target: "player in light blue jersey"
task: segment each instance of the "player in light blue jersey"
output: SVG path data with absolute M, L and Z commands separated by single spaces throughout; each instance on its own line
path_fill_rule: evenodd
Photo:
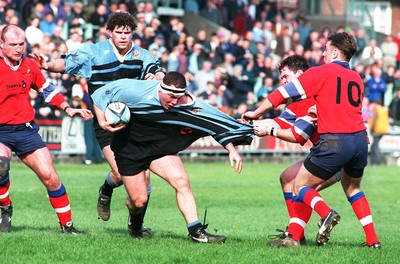
M 101 41 L 95 44 L 92 43 L 84 44 L 78 49 L 68 53 L 61 58 L 47 63 L 42 55 L 36 54 L 31 54 L 41 68 L 53 72 L 64 72 L 70 74 L 74 74 L 88 79 L 89 94 L 92 94 L 95 90 L 104 85 L 118 79 L 127 78 L 142 80 L 162 79 L 165 75 L 162 70 L 157 59 L 151 55 L 149 51 L 135 45 L 131 38 L 136 27 L 135 20 L 129 13 L 123 12 L 115 12 L 108 20 L 106 28 L 111 37 L 107 40 Z M 110 206 L 113 189 L 121 185 L 122 182 L 116 166 L 113 153 L 110 148 L 112 134 L 102 129 L 94 118 L 94 125 L 96 136 L 102 150 L 104 156 L 110 166 L 111 170 L 108 174 L 104 183 L 100 188 L 97 207 L 99 216 L 102 220 L 107 221 L 110 217 Z M 151 189 L 148 172 L 147 174 L 149 189 L 149 196 Z M 149 235 L 149 231 L 143 228 L 143 234 Z M 145 209 L 141 218 L 144 218 Z
M 134 217 L 146 206 L 147 200 L 144 172 L 149 169 L 169 183 L 176 191 L 176 197 L 179 208 L 186 221 L 189 235 L 194 242 L 213 243 L 224 243 L 227 237 L 220 235 L 214 235 L 205 231 L 206 227 L 199 220 L 195 200 L 185 171 L 181 160 L 177 153 L 185 149 L 199 138 L 210 135 L 228 151 L 231 166 L 235 166 L 235 171 L 240 173 L 242 168 L 242 160 L 234 146 L 242 144 L 250 144 L 254 136 L 252 126 L 241 123 L 191 94 L 186 91 L 186 80 L 182 74 L 175 72 L 168 72 L 162 81 L 141 81 L 126 79 L 116 81 L 102 87 L 92 94 L 95 110 L 100 126 L 114 134 L 111 147 L 114 152 L 117 165 L 128 194 L 127 204 L 129 209 L 128 228 L 131 232 L 139 229 L 143 223 L 133 221 Z M 125 127 L 114 127 L 105 120 L 104 111 L 108 103 L 117 101 L 124 102 L 131 109 L 131 120 Z

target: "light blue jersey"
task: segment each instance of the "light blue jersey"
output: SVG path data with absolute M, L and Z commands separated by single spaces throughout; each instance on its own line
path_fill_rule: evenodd
M 65 73 L 77 75 L 88 79 L 89 83 L 89 94 L 91 94 L 98 88 L 115 80 L 124 78 L 137 79 L 144 79 L 145 75 L 149 73 L 156 73 L 162 71 L 157 58 L 153 57 L 150 52 L 132 43 L 132 47 L 124 57 L 120 56 L 110 40 L 105 40 L 94 44 L 84 44 L 78 49 L 70 52 L 65 55 L 66 69 Z

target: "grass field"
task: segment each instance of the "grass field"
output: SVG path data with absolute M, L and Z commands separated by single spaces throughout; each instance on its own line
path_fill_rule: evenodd
M 323 199 L 343 216 L 341 223 L 333 230 L 331 239 L 327 246 L 319 248 L 313 245 L 319 217 L 314 213 L 306 230 L 307 246 L 293 249 L 271 248 L 266 245 L 268 234 L 275 234 L 275 228 L 285 228 L 288 219 L 279 184 L 278 174 L 290 164 L 266 163 L 245 163 L 242 174 L 238 175 L 225 162 L 211 163 L 186 163 L 186 167 L 191 179 L 191 183 L 197 202 L 200 219 L 203 220 L 204 208 L 208 207 L 207 220 L 211 233 L 215 229 L 228 237 L 226 244 L 217 245 L 192 243 L 187 236 L 187 231 L 184 221 L 177 208 L 174 193 L 171 187 L 157 177 L 152 177 L 153 190 L 145 223 L 154 230 L 154 236 L 149 239 L 136 240 L 129 237 L 126 224 L 127 212 L 124 202 L 125 190 L 121 188 L 115 191 L 112 203 L 112 216 L 108 222 L 98 221 L 96 209 L 98 187 L 103 181 L 107 165 L 95 165 L 57 164 L 57 169 L 66 187 L 70 197 L 74 221 L 77 228 L 91 231 L 91 237 L 61 235 L 55 214 L 49 203 L 45 189 L 33 173 L 21 163 L 13 162 L 11 169 L 11 198 L 14 204 L 13 229 L 11 233 L 1 234 L 0 263 L 196 263 L 400 263 L 399 247 L 400 243 L 398 221 L 400 202 L 398 192 L 400 184 L 400 167 L 368 167 L 363 183 L 363 189 L 369 200 L 373 213 L 375 225 L 382 244 L 382 250 L 376 251 L 360 245 L 365 241 L 363 229 L 355 217 L 339 183 L 322 192 Z

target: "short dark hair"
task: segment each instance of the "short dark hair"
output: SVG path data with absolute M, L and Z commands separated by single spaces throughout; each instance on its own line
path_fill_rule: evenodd
M 309 65 L 307 61 L 304 57 L 297 55 L 291 55 L 293 56 L 289 56 L 283 60 L 282 61 L 279 66 L 279 71 L 280 71 L 285 67 L 287 67 L 290 71 L 294 72 L 298 72 L 296 71 L 301 70 L 304 72 L 309 68 Z
M 341 33 L 336 33 L 331 35 L 328 37 L 328 41 L 330 41 L 330 44 L 338 49 L 342 52 L 345 57 L 346 61 L 350 61 L 350 60 L 355 53 L 357 49 L 357 44 L 355 38 L 351 35 L 346 32 L 339 32 Z
M 136 23 L 135 19 L 132 15 L 127 12 L 119 11 L 115 11 L 109 18 L 107 22 L 106 29 L 110 31 L 112 31 L 117 27 L 129 27 L 133 32 L 136 28 Z
M 186 81 L 185 77 L 181 73 L 172 71 L 167 73 L 163 79 L 163 83 L 170 86 L 171 85 L 175 86 L 176 87 L 185 88 L 186 86 Z

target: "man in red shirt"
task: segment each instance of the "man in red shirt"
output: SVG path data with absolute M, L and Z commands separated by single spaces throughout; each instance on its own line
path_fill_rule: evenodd
M 73 225 L 69 199 L 65 188 L 58 176 L 53 165 L 50 153 L 38 132 L 39 128 L 34 121 L 34 110 L 29 100 L 29 90 L 32 88 L 43 94 L 46 102 L 51 105 L 62 109 L 71 117 L 77 114 L 87 118 L 91 112 L 86 109 L 73 109 L 55 87 L 49 84 L 34 61 L 24 56 L 26 46 L 24 30 L 15 25 L 6 25 L 1 32 L 0 46 L 2 51 L 0 55 L 0 151 L 0 232 L 11 232 L 11 219 L 13 211 L 12 203 L 9 196 L 9 190 L 10 182 L 9 178 L 10 162 L 13 152 L 30 168 L 34 171 L 46 188 L 48 193 L 49 199 L 58 217 L 62 233 L 73 234 L 88 233 L 77 230 Z
M 317 130 L 320 135 L 320 140 L 312 149 L 297 174 L 294 185 L 294 194 L 300 202 L 293 204 L 295 213 L 303 222 L 290 224 L 287 230 L 288 235 L 269 244 L 274 246 L 293 247 L 299 246 L 301 235 L 313 209 L 321 216 L 316 242 L 317 245 L 325 245 L 330 238 L 331 229 L 340 222 L 340 215 L 326 204 L 315 188 L 343 168 L 341 178 L 341 183 L 351 205 L 366 233 L 366 245 L 373 248 L 381 248 L 380 244 L 374 228 L 370 207 L 364 193 L 360 190 L 360 185 L 368 157 L 368 142 L 366 130 L 361 114 L 362 102 L 364 95 L 364 88 L 363 83 L 359 75 L 349 67 L 349 61 L 356 51 L 357 47 L 354 37 L 344 32 L 334 34 L 329 37 L 323 54 L 326 65 L 311 68 L 296 79 L 289 83 L 276 89 L 255 111 L 243 113 L 242 119 L 247 120 L 257 119 L 265 112 L 288 100 L 299 101 L 307 98 L 314 97 L 318 111 L 318 123 Z

